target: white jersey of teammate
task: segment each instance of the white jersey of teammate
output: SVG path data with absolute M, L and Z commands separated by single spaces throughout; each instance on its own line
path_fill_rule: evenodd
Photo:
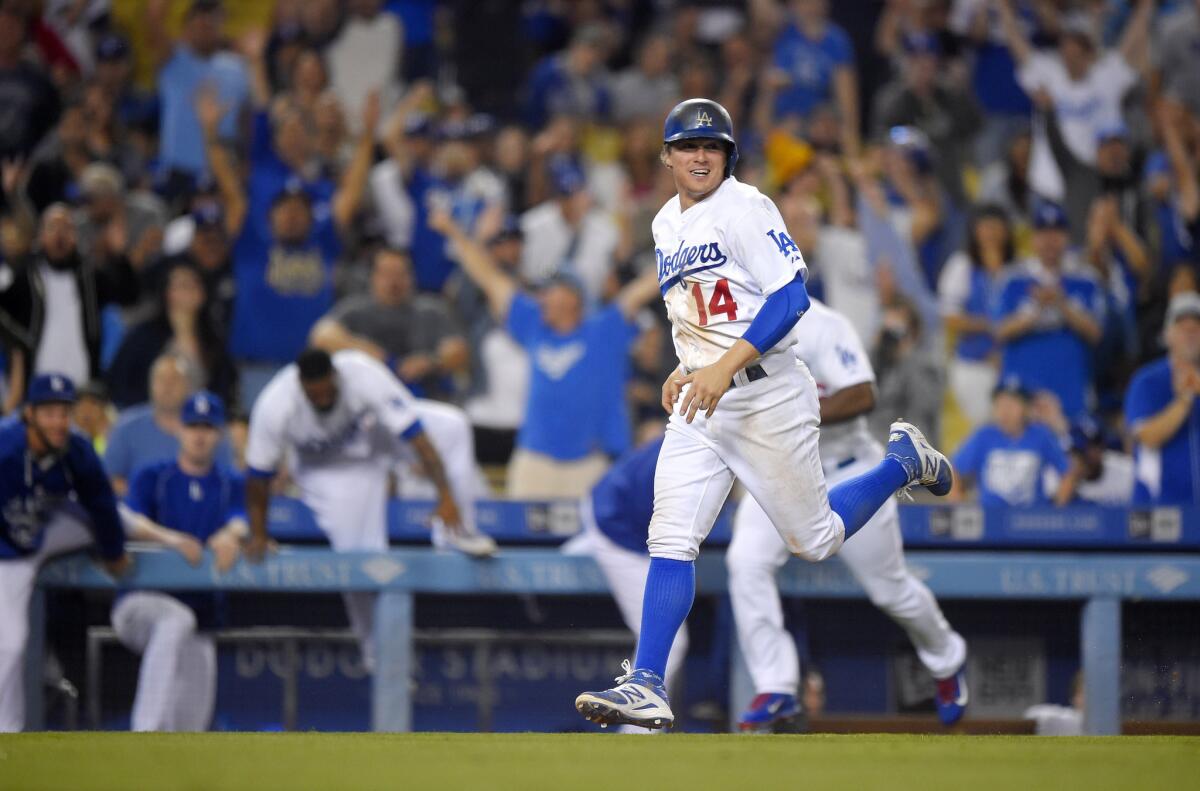
M 789 553 L 762 507 L 750 496 L 743 497 L 735 516 L 733 539 L 726 556 L 730 593 L 740 646 L 757 693 L 798 694 L 799 661 L 794 640 L 786 628 L 774 572 L 788 560 Z M 909 572 L 904 561 L 896 502 L 890 499 L 838 553 L 873 602 L 906 630 L 927 670 L 936 678 L 950 677 L 962 666 L 966 655 L 965 641 L 950 628 L 930 590 Z M 821 398 L 828 397 L 853 386 L 876 381 L 865 347 L 848 319 L 814 298 L 800 325 L 803 329 L 791 351 L 808 366 Z M 820 428 L 819 454 L 827 485 L 833 486 L 873 467 L 883 458 L 883 448 L 870 434 L 865 414 L 843 422 Z
M 791 282 L 798 273 L 806 275 L 807 268 L 796 244 L 791 239 L 775 204 L 755 188 L 728 177 L 713 194 L 682 212 L 679 195 L 668 201 L 653 220 L 652 229 L 655 242 L 659 281 L 673 329 L 674 344 L 681 364 L 691 372 L 712 364 L 743 335 L 769 295 Z M 783 352 L 796 339 L 796 328 L 791 333 L 767 354 Z
M 338 401 L 328 413 L 318 412 L 305 397 L 295 363 L 280 370 L 260 395 L 251 414 L 246 461 L 252 472 L 271 473 L 287 458 L 302 498 L 335 551 L 386 551 L 389 475 L 394 469 L 401 473 L 401 488 L 417 495 L 404 475 L 411 455 L 402 440 L 422 430 L 441 458 L 466 531 L 475 532 L 474 505 L 481 492 L 470 424 L 463 411 L 453 406 L 417 399 L 379 362 L 359 351 L 343 350 L 331 355 L 338 382 Z M 343 595 L 353 631 L 359 639 L 368 668 L 374 664 L 372 635 L 375 594 L 352 593 Z M 445 527 L 435 526 L 434 544 L 446 542 Z
M 415 397 L 379 363 L 362 352 L 347 350 L 332 354 L 333 365 L 338 377 L 339 395 L 336 405 L 327 413 L 320 413 L 311 406 L 301 386 L 298 368 L 292 363 L 275 376 L 259 396 L 252 412 L 246 458 L 247 465 L 253 470 L 274 471 L 290 452 L 294 453 L 295 473 L 299 478 L 312 471 L 377 463 L 381 454 L 391 453 L 396 438 L 403 436 L 420 423 Z
M 815 381 L 819 398 L 823 398 L 856 385 L 875 382 L 875 376 L 865 349 L 849 320 L 817 299 L 811 299 L 811 305 L 803 320 L 803 329 L 792 348 L 793 354 L 806 364 Z M 882 458 L 882 446 L 871 436 L 866 415 L 860 415 L 847 421 L 821 427 L 819 446 L 820 457 L 828 479 L 831 469 L 849 458 Z

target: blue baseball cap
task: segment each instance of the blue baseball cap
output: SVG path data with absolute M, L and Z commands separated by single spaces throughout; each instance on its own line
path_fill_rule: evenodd
M 564 158 L 551 163 L 549 168 L 552 182 L 557 194 L 561 196 L 574 194 L 586 188 L 586 177 L 582 168 L 574 162 Z
M 1004 394 L 1014 395 L 1027 401 L 1032 398 L 1032 392 L 1018 376 L 1010 375 L 1003 378 L 998 382 L 993 391 L 993 396 Z
M 1035 230 L 1069 230 L 1069 219 L 1063 207 L 1057 203 L 1049 201 L 1040 201 L 1033 211 L 1032 223 Z
M 1150 178 L 1171 173 L 1171 165 L 1167 154 L 1162 150 L 1152 152 L 1146 159 L 1143 168 L 1143 178 Z
M 903 47 L 906 53 L 914 55 L 925 55 L 940 56 L 942 52 L 941 42 L 936 35 L 926 32 L 918 32 L 905 35 L 903 39 Z
M 1095 138 L 1097 146 L 1113 140 L 1128 141 L 1130 135 L 1128 127 L 1123 122 L 1119 121 L 1104 126 L 1097 130 Z
M 181 421 L 185 426 L 205 425 L 220 429 L 225 423 L 225 409 L 222 399 L 210 391 L 199 391 L 191 396 L 182 406 Z
M 211 201 L 204 201 L 194 208 L 191 215 L 197 229 L 224 228 L 224 215 L 222 207 L 218 203 Z
M 97 62 L 110 62 L 122 60 L 129 56 L 130 48 L 128 41 L 121 35 L 114 33 L 109 33 L 100 38 L 96 45 L 95 54 Z
M 1095 418 L 1089 415 L 1081 415 L 1072 425 L 1070 429 L 1071 450 L 1079 452 L 1090 445 L 1108 446 L 1109 442 L 1109 434 L 1103 425 Z
M 34 378 L 27 392 L 26 402 L 30 405 L 36 405 L 54 403 L 74 403 L 77 397 L 76 388 L 72 380 L 67 375 L 56 373 L 45 373 Z

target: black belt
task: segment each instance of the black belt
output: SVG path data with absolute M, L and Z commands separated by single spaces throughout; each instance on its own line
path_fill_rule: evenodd
M 743 369 L 748 382 L 752 382 L 768 377 L 767 373 L 760 364 L 754 364 Z M 730 384 L 731 388 L 738 386 L 735 377 Z

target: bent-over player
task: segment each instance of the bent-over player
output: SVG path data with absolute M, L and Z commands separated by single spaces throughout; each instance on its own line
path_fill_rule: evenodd
M 214 462 L 225 422 L 225 408 L 219 396 L 203 390 L 191 396 L 181 409 L 180 452 L 176 458 L 145 466 L 134 474 L 122 513 L 129 538 L 159 543 L 180 552 L 193 566 L 202 562 L 205 546 L 213 552 L 216 569 L 227 571 L 239 557 L 241 540 L 249 534 L 245 519 L 243 478 Z M 215 641 L 208 631 L 223 624 L 223 597 L 213 593 L 170 593 L 140 590 L 120 594 L 114 604 L 111 620 L 118 637 L 126 647 L 142 656 L 131 720 L 133 731 L 207 731 L 214 710 L 217 666 Z
M 674 721 L 662 679 L 669 649 L 692 604 L 695 592 L 694 561 L 736 477 L 762 506 L 790 552 L 813 561 L 831 557 L 898 489 L 920 484 L 939 496 L 949 491 L 953 479 L 949 463 L 910 423 L 892 423 L 887 456 L 877 466 L 827 492 L 818 454 L 819 406 L 813 377 L 788 349 L 795 342 L 794 327 L 810 304 L 804 283 L 807 268 L 775 205 L 756 189 L 731 177 L 738 152 L 729 115 L 717 102 L 694 98 L 677 105 L 666 118 L 661 159 L 672 175 L 678 195 L 667 202 L 653 222 L 660 288 L 667 307 L 680 364 L 663 385 L 663 407 L 671 414 L 655 477 L 655 500 L 648 541 L 651 557 L 635 660 L 612 690 L 581 693 L 575 706 L 585 717 L 600 724 L 627 723 L 652 728 L 669 727 Z
M 740 644 L 757 694 L 749 708 L 738 717 L 742 730 L 766 730 L 798 713 L 799 662 L 794 640 L 786 628 L 775 575 L 790 555 L 763 509 L 750 497 L 743 498 L 736 512 L 733 538 L 726 555 L 731 601 Z M 889 499 L 838 554 L 873 602 L 905 630 L 916 649 L 918 658 L 937 682 L 935 701 L 940 720 L 949 726 L 962 717 L 968 696 L 963 668 L 966 656 L 966 642 L 948 625 L 931 591 L 906 568 L 896 503 Z M 821 422 L 819 454 L 827 485 L 834 486 L 874 468 L 884 457 L 883 449 L 869 433 L 866 416 L 875 406 L 874 373 L 854 326 L 843 316 L 814 298 L 792 352 L 806 364 L 817 385 Z
M 403 444 L 415 453 L 424 473 L 437 488 L 438 499 L 433 518 L 451 532 L 464 532 L 455 490 L 411 393 L 380 363 L 361 352 L 346 350 L 331 355 L 320 349 L 309 349 L 274 377 L 257 399 L 251 414 L 247 452 L 246 504 L 251 536 L 244 552 L 252 559 L 260 558 L 268 546 L 267 515 L 270 481 L 287 454 L 301 497 L 336 551 L 386 551 L 388 544 L 386 517 L 389 475 Z M 345 593 L 344 598 L 351 627 L 359 641 L 366 667 L 373 670 L 374 654 L 372 636 L 375 593 Z M 495 544 L 483 535 L 479 554 L 488 554 Z
M 0 733 L 22 730 L 25 720 L 23 674 L 25 648 L 29 632 L 29 604 L 39 566 L 50 556 L 85 547 L 94 540 L 107 570 L 122 575 L 132 563 L 124 548 L 124 536 L 112 486 L 89 440 L 71 430 L 69 413 L 76 398 L 75 386 L 66 375 L 49 373 L 36 377 L 30 385 L 20 421 L 6 421 L 0 429 Z

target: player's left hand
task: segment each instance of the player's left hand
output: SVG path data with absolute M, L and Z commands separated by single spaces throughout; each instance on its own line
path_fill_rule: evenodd
M 730 387 L 733 373 L 719 362 L 682 377 L 679 381 L 681 386 L 690 385 L 680 405 L 679 414 L 685 416 L 686 422 L 691 423 L 698 412 L 704 412 L 707 418 L 711 418 L 719 401 Z

